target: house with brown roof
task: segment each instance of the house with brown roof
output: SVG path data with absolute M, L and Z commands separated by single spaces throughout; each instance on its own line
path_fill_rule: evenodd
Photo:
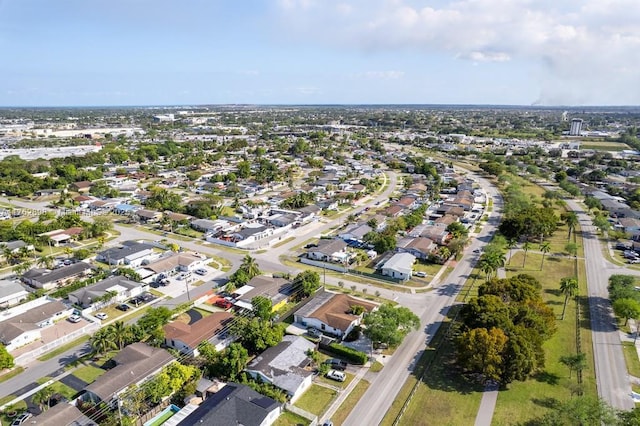
M 397 205 L 403 208 L 404 209 L 413 209 L 417 207 L 418 206 L 418 202 L 416 198 L 407 196 L 404 196 L 394 204 Z
M 268 298 L 272 303 L 272 310 L 275 311 L 286 305 L 293 290 L 293 286 L 290 280 L 280 277 L 260 275 L 253 278 L 245 285 L 236 290 L 234 294 L 237 294 L 236 298 L 235 306 L 249 310 L 253 310 L 252 301 L 253 297 L 262 296 Z
M 88 192 L 93 184 L 91 181 L 81 181 L 79 182 L 71 183 L 70 188 L 72 190 L 80 193 L 84 193 Z
M 163 328 L 165 335 L 165 345 L 179 351 L 183 354 L 194 356 L 200 355 L 197 348 L 201 342 L 208 341 L 217 346 L 216 350 L 220 351 L 225 348 L 224 339 L 213 339 L 223 333 L 230 322 L 232 321 L 233 315 L 228 312 L 215 312 L 198 320 L 191 324 L 187 324 L 183 322 L 175 321 L 166 324 Z M 214 340 L 219 344 L 217 345 L 211 340 Z
M 376 309 L 378 305 L 373 303 L 356 298 L 348 295 L 325 292 L 320 292 L 311 301 L 294 313 L 294 321 L 301 324 L 305 327 L 312 327 L 329 334 L 344 338 L 355 326 L 360 325 L 362 319 L 362 315 L 357 315 L 352 313 L 352 306 L 357 305 L 362 306 L 366 312 L 370 312 Z
M 396 251 L 403 253 L 409 253 L 413 255 L 418 259 L 427 260 L 432 253 L 439 247 L 435 242 L 428 238 L 424 237 L 416 237 L 418 238 L 407 237 L 398 241 Z
M 159 372 L 162 368 L 176 360 L 167 350 L 153 347 L 141 342 L 137 342 L 127 346 L 112 358 L 117 365 L 108 371 L 86 387 L 83 393 L 78 397 L 81 401 L 98 403 L 104 402 L 110 405 L 117 401 L 117 396 L 130 386 L 140 384 Z
M 386 216 L 396 218 L 402 215 L 404 208 L 398 205 L 392 205 L 384 210 L 383 213 Z
M 145 223 L 150 223 L 157 222 L 162 219 L 162 213 L 157 211 L 150 210 L 144 209 L 136 210 L 135 214 L 140 222 Z

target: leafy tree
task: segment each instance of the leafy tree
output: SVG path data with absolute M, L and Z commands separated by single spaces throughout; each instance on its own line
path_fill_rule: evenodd
M 50 408 L 50 401 L 54 394 L 54 389 L 50 386 L 41 389 L 32 396 L 32 402 L 37 404 L 42 411 L 45 411 Z
M 465 325 L 470 329 L 479 328 L 489 329 L 493 328 L 508 329 L 512 327 L 513 323 L 510 316 L 511 312 L 507 304 L 503 302 L 499 296 L 491 294 L 487 294 L 471 299 L 468 303 L 464 305 L 460 313 Z
M 405 307 L 395 307 L 387 303 L 380 305 L 379 309 L 368 314 L 364 318 L 363 322 L 366 327 L 363 333 L 374 342 L 382 342 L 394 347 L 399 345 L 407 334 L 420 326 L 420 319 L 409 309 Z
M 635 289 L 635 276 L 616 274 L 610 276 L 608 289 L 610 298 L 612 302 L 622 298 L 632 299 L 640 301 L 638 293 Z
M 561 320 L 565 320 L 564 319 L 567 303 L 569 298 L 576 295 L 579 287 L 577 278 L 573 277 L 563 277 L 560 282 L 560 289 L 561 293 L 565 296 L 562 314 L 561 316 Z
M 466 237 L 468 234 L 468 230 L 462 223 L 458 222 L 453 222 L 447 226 L 446 230 L 453 235 L 454 238 Z
M 538 425 L 559 426 L 603 425 L 608 426 L 613 426 L 619 424 L 615 411 L 609 406 L 602 401 L 593 397 L 585 396 L 575 398 L 571 398 L 554 406 L 552 410 L 539 419 L 535 420 L 534 424 Z
M 285 325 L 281 324 L 277 324 L 271 325 L 270 321 L 265 321 L 256 317 L 252 318 L 240 317 L 233 322 L 230 332 L 238 338 L 238 342 L 242 344 L 250 353 L 258 353 L 281 342 L 284 335 L 284 331 Z
M 1 344 L 0 345 L 0 369 L 4 369 L 11 368 L 15 365 L 13 356 L 7 351 L 5 346 Z
M 505 168 L 503 164 L 493 161 L 488 161 L 490 162 L 481 163 L 479 166 L 482 170 L 489 174 L 494 176 L 498 176 L 504 172 Z
M 587 365 L 586 358 L 586 354 L 582 352 L 572 355 L 561 356 L 560 361 L 563 365 L 565 365 L 569 368 L 570 374 L 570 379 L 571 377 L 572 371 L 580 371 L 584 369 Z
M 611 228 L 611 224 L 605 216 L 599 215 L 593 219 L 593 225 L 600 230 L 603 235 L 607 233 Z
M 464 369 L 470 372 L 482 375 L 485 381 L 493 380 L 500 381 L 503 374 L 503 354 L 508 338 L 500 328 L 492 328 L 488 330 L 485 328 L 476 328 L 463 333 L 459 337 L 456 342 L 457 350 L 457 361 Z
M 621 298 L 613 302 L 613 309 L 616 316 L 626 319 L 624 325 L 626 326 L 629 319 L 634 318 L 640 318 L 640 302 L 634 299 Z
M 294 278 L 293 282 L 295 287 L 299 293 L 299 298 L 302 299 L 308 297 L 313 294 L 319 289 L 321 285 L 320 280 L 320 275 L 315 271 L 307 270 L 300 273 Z
M 141 329 L 144 334 L 149 334 L 154 330 L 163 326 L 168 323 L 174 313 L 169 308 L 162 306 L 155 308 L 149 308 L 141 318 L 137 322 L 137 326 Z
M 578 245 L 576 243 L 570 242 L 565 245 L 565 251 L 571 255 L 576 256 L 577 254 L 578 249 Z
M 253 311 L 254 316 L 266 321 L 270 320 L 272 316 L 272 301 L 268 297 L 260 296 L 256 296 L 251 300 Z

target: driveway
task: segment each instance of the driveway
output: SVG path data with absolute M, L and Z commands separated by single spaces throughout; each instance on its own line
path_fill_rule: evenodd
M 78 378 L 72 374 L 69 374 L 58 381 L 70 387 L 76 391 L 78 392 L 84 389 L 84 388 L 89 384 L 84 381 Z
M 190 309 L 187 313 L 189 316 L 190 317 L 188 325 L 189 324 L 190 325 L 196 322 L 201 319 L 203 318 L 202 314 L 198 311 L 194 309 Z

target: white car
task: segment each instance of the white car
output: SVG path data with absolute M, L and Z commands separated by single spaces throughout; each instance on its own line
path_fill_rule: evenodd
M 94 316 L 97 318 L 101 320 L 104 320 L 108 318 L 108 315 L 105 313 L 98 313 Z
M 326 375 L 326 377 L 340 382 L 344 382 L 346 378 L 346 374 L 343 372 L 334 370 L 330 370 Z
M 418 272 L 416 272 L 415 275 L 417 277 L 425 277 L 428 275 L 424 272 L 420 271 Z
M 69 316 L 68 320 L 73 323 L 77 323 L 81 321 L 81 317 L 78 315 L 74 315 L 76 314 Z

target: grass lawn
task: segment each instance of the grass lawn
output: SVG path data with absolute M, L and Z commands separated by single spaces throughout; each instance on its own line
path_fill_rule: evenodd
M 603 141 L 599 142 L 593 141 L 586 143 L 581 143 L 581 148 L 584 149 L 602 150 L 611 151 L 621 151 L 626 149 L 630 149 L 628 145 L 618 142 Z
M 443 265 L 431 263 L 424 263 L 421 261 L 414 263 L 414 271 L 418 271 L 425 272 L 427 275 L 432 276 L 436 275 L 440 270 L 443 266 Z
M 371 365 L 369 371 L 372 372 L 376 373 L 381 371 L 384 367 L 385 366 L 381 363 L 377 361 L 374 361 Z
M 99 377 L 107 371 L 90 365 L 80 367 L 71 374 L 89 384 L 93 382 Z
M 15 412 L 19 414 L 27 410 L 27 405 L 25 401 L 21 401 L 11 406 L 13 407 L 11 408 L 15 410 Z M 3 426 L 7 425 L 7 426 L 11 424 L 13 420 L 14 419 L 7 416 L 7 415 L 3 413 L 0 417 L 0 421 Z M 7 402 L 12 400 L 16 397 L 11 395 L 11 397 Z
M 635 347 L 633 342 L 622 342 L 623 347 L 623 351 L 625 358 L 627 367 L 629 374 L 636 377 L 640 377 L 640 361 Z
M 49 386 L 47 387 L 51 389 L 52 389 L 54 393 L 57 393 L 63 396 L 68 400 L 71 400 L 78 392 L 76 391 L 72 388 L 60 382 L 55 382 Z
M 289 411 L 284 410 L 281 414 L 275 421 L 274 426 L 295 426 L 302 425 L 306 426 L 310 423 L 307 419 Z
M 0 376 L 0 382 L 3 382 L 12 378 L 20 374 L 24 371 L 24 367 L 14 367 L 14 368 Z
M 316 415 L 320 416 L 326 410 L 337 394 L 337 392 L 332 389 L 314 384 L 296 401 L 294 405 Z
M 274 248 L 276 248 L 288 243 L 289 242 L 295 240 L 295 237 L 290 237 L 277 243 L 272 246 Z
M 344 421 L 353 409 L 357 402 L 361 399 L 363 395 L 369 387 L 370 383 L 365 380 L 360 380 L 351 393 L 347 397 L 332 417 L 332 422 L 337 426 L 342 425 Z
M 319 376 L 315 379 L 318 381 L 329 385 L 332 386 L 344 389 L 353 379 L 355 375 L 345 372 L 346 376 L 345 382 L 341 382 L 334 380 L 328 378 L 323 376 Z

